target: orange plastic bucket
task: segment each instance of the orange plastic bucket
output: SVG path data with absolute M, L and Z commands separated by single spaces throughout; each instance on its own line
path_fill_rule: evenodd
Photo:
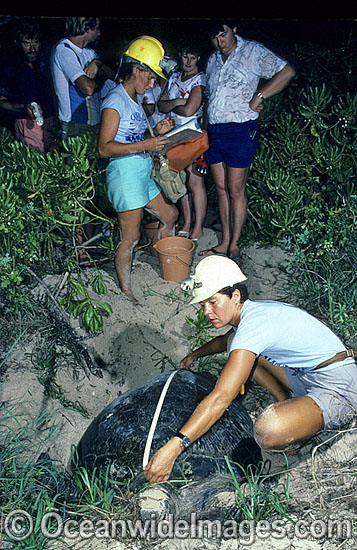
M 167 237 L 159 240 L 154 244 L 154 248 L 157 252 L 160 263 L 160 270 L 162 279 L 175 282 L 180 282 L 189 276 L 191 267 L 193 253 L 195 245 L 190 239 L 174 236 L 176 237 Z

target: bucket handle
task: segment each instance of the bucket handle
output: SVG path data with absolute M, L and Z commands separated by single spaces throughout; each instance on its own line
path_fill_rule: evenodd
M 191 268 L 191 264 L 186 263 L 186 262 L 179 257 L 178 256 L 174 256 L 175 260 L 176 259 L 187 267 Z

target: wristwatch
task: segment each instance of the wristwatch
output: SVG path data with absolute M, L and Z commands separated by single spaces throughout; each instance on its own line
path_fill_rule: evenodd
M 178 430 L 175 434 L 176 437 L 180 438 L 181 442 L 180 443 L 182 448 L 187 449 L 191 443 L 190 439 L 179 431 Z
M 261 92 L 259 91 L 255 93 L 263 102 L 265 99 Z

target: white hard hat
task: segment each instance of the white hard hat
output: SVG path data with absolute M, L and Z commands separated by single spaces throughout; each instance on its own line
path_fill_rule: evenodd
M 207 299 L 224 288 L 247 280 L 247 278 L 242 272 L 236 263 L 232 260 L 223 256 L 208 256 L 197 264 L 194 275 L 182 281 L 181 286 L 186 291 L 191 290 L 193 295 L 190 304 L 198 303 Z

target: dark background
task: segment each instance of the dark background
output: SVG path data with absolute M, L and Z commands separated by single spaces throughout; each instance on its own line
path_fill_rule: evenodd
M 317 44 L 324 48 L 340 48 L 349 35 L 356 36 L 356 21 L 351 17 L 317 17 L 314 11 L 304 18 L 294 17 L 281 18 L 269 16 L 264 10 L 260 10 L 260 18 L 251 17 L 230 19 L 232 26 L 236 25 L 238 34 L 245 38 L 257 40 L 294 64 L 294 53 L 296 44 Z M 91 10 L 91 15 L 100 16 L 102 35 L 96 48 L 107 63 L 114 65 L 124 46 L 132 39 L 142 34 L 152 35 L 160 40 L 163 44 L 167 55 L 176 57 L 179 45 L 187 40 L 192 41 L 201 49 L 203 62 L 213 50 L 209 38 L 208 30 L 212 18 L 204 17 L 183 18 L 179 17 L 111 17 L 101 14 L 105 9 Z M 38 15 L 33 11 L 22 10 L 24 14 L 34 16 L 40 20 L 42 32 L 42 46 L 51 49 L 55 42 L 65 36 L 65 16 L 54 16 Z M 9 10 L 10 15 L 0 16 L 0 60 L 6 59 L 12 48 L 11 30 L 13 21 L 20 15 L 14 10 Z M 136 12 L 141 12 L 139 3 Z M 69 9 L 66 15 L 74 13 Z M 130 8 L 135 12 L 133 3 Z M 323 13 L 329 13 L 326 7 Z M 39 13 L 46 13 L 43 9 Z M 271 8 L 270 13 L 275 13 Z

